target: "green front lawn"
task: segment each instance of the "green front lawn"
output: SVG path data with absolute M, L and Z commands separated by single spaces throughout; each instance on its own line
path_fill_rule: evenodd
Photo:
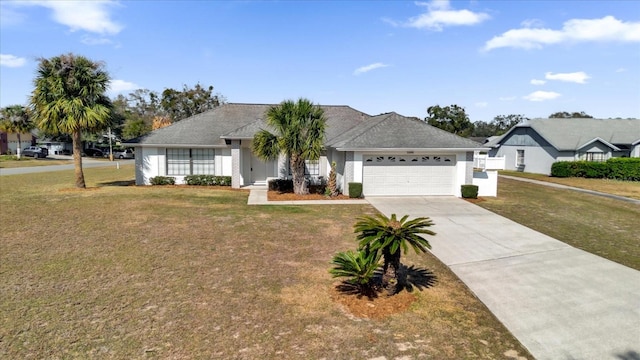
M 640 181 L 625 181 L 609 179 L 598 179 L 576 178 L 575 177 L 565 178 L 552 177 L 547 175 L 512 171 L 500 171 L 500 174 L 537 180 L 555 183 L 590 190 L 602 192 L 636 199 L 640 199 Z
M 410 254 L 404 261 L 431 270 L 438 278 L 434 287 L 413 293 L 417 299 L 407 311 L 379 320 L 356 318 L 332 299 L 335 280 L 327 273 L 334 253 L 356 247 L 352 226 L 358 216 L 376 212 L 369 205 L 283 206 L 247 206 L 247 191 L 191 187 L 132 187 L 133 167 L 85 169 L 88 190 L 73 190 L 73 170 L 0 177 L 2 226 L 0 239 L 0 358 L 92 358 L 355 359 L 364 358 L 503 359 L 530 355 L 456 277 L 433 256 Z
M 558 189 L 499 177 L 498 197 L 487 199 L 478 205 L 573 246 L 633 268 L 640 270 L 640 235 L 638 230 L 640 215 L 640 205 L 578 192 Z M 597 187 L 604 192 L 603 187 Z
M 0 168 L 11 168 L 28 167 L 39 166 L 56 165 L 71 164 L 73 160 L 62 160 L 49 158 L 39 159 L 35 159 L 31 157 L 22 157 L 19 161 L 16 156 L 10 155 L 0 155 Z

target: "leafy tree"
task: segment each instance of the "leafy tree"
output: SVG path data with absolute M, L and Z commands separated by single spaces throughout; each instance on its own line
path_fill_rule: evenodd
M 492 123 L 495 128 L 495 135 L 501 135 L 505 133 L 513 127 L 529 119 L 523 115 L 515 114 L 508 115 L 499 115 L 495 117 Z
M 173 122 L 178 121 L 183 119 L 214 108 L 224 103 L 224 99 L 219 95 L 213 95 L 213 86 L 203 87 L 198 83 L 194 88 L 188 88 L 185 84 L 182 91 L 175 90 L 170 88 L 166 89 L 162 92 L 161 105 L 166 114 L 170 117 Z
M 474 125 L 474 129 L 470 136 L 477 137 L 488 137 L 493 136 L 497 133 L 496 132 L 495 126 L 491 123 L 490 123 L 483 121 L 477 121 L 473 123 Z
M 308 194 L 309 190 L 304 176 L 305 160 L 318 160 L 323 148 L 326 124 L 326 120 L 323 109 L 306 99 L 301 98 L 296 102 L 289 100 L 284 101 L 278 105 L 270 107 L 266 113 L 266 123 L 275 130 L 275 134 L 263 129 L 254 136 L 252 147 L 254 154 L 264 160 L 276 160 L 280 154 L 286 155 L 289 160 L 293 178 L 294 194 Z
M 35 125 L 32 120 L 28 109 L 21 105 L 13 105 L 0 109 L 0 130 L 9 133 L 13 133 L 17 134 L 18 144 L 18 148 L 22 150 L 21 138 L 21 134 L 27 133 L 34 129 Z
M 592 118 L 594 117 L 587 114 L 583 111 L 579 112 L 574 112 L 570 113 L 565 111 L 561 112 L 557 112 L 550 115 L 549 118 Z
M 473 131 L 474 125 L 469 119 L 468 115 L 466 113 L 464 108 L 457 105 L 453 105 L 442 107 L 437 105 L 427 108 L 428 115 L 425 119 L 428 124 L 463 137 L 469 137 Z
M 54 134 L 62 133 L 71 135 L 73 144 L 73 153 L 75 172 L 75 185 L 79 188 L 86 188 L 82 165 L 82 143 L 81 139 L 82 131 L 95 131 L 103 129 L 108 125 L 112 115 L 112 103 L 105 94 L 111 79 L 101 63 L 94 62 L 85 57 L 69 53 L 47 59 L 43 58 L 39 59 L 37 74 L 34 80 L 35 88 L 32 93 L 31 102 L 34 110 L 33 114 L 37 127 Z
M 358 219 L 354 227 L 355 232 L 358 233 L 359 249 L 367 254 L 371 252 L 381 252 L 384 260 L 382 284 L 389 294 L 396 293 L 400 286 L 398 272 L 400 268 L 401 250 L 406 253 L 410 245 L 417 253 L 425 252 L 432 247 L 422 234 L 435 235 L 433 231 L 426 229 L 434 224 L 429 218 L 423 217 L 408 220 L 408 215 L 403 216 L 399 221 L 394 213 L 389 218 L 381 214 L 376 216 L 364 216 Z
M 143 119 L 132 119 L 126 121 L 123 127 L 122 132 L 122 136 L 126 139 L 132 139 L 146 134 L 151 131 L 151 126 L 146 123 Z

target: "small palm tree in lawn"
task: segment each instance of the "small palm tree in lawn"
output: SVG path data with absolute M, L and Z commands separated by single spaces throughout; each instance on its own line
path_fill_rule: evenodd
M 333 268 L 329 271 L 333 277 L 347 277 L 346 283 L 350 285 L 351 289 L 355 289 L 356 293 L 370 297 L 375 297 L 376 290 L 373 280 L 375 273 L 379 266 L 381 255 L 379 252 L 368 252 L 361 250 L 355 252 L 349 249 L 349 251 L 337 253 L 332 260 Z
M 367 252 L 381 252 L 384 260 L 383 269 L 382 285 L 389 294 L 395 294 L 399 288 L 399 275 L 401 251 L 407 252 L 410 246 L 417 253 L 423 253 L 432 247 L 422 235 L 435 235 L 435 233 L 427 228 L 434 224 L 429 218 L 421 217 L 409 220 L 407 214 L 398 220 L 395 213 L 389 218 L 381 214 L 376 216 L 366 216 L 359 218 L 354 227 L 355 232 L 358 233 L 359 248 Z
M 37 127 L 51 135 L 66 134 L 72 136 L 76 188 L 86 188 L 82 166 L 82 145 L 81 136 L 83 131 L 93 131 L 106 129 L 110 122 L 113 108 L 111 101 L 105 94 L 109 86 L 110 78 L 101 63 L 93 62 L 85 57 L 72 54 L 65 54 L 48 59 L 40 58 L 34 82 L 35 88 L 32 93 L 31 100 L 33 111 L 33 118 Z
M 284 101 L 278 105 L 270 107 L 266 113 L 266 121 L 268 126 L 274 129 L 275 134 L 263 129 L 254 136 L 252 147 L 254 154 L 264 160 L 276 160 L 280 154 L 286 155 L 289 159 L 293 180 L 294 194 L 307 194 L 309 190 L 305 180 L 305 160 L 318 160 L 322 152 L 325 134 L 326 120 L 323 109 L 306 99 L 301 98 L 296 102 L 289 100 Z
M 31 117 L 28 109 L 21 105 L 13 105 L 0 109 L 0 130 L 9 133 L 13 133 L 17 134 L 18 144 L 18 148 L 22 150 L 21 138 L 21 134 L 27 133 L 35 128 L 35 124 L 31 121 Z

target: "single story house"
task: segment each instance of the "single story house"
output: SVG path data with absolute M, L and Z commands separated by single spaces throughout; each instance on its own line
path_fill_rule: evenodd
M 20 134 L 20 142 L 18 140 L 18 133 L 12 133 L 0 132 L 0 154 L 17 154 L 17 149 L 20 143 L 21 149 L 31 146 L 35 144 L 37 138 L 34 134 L 29 132 Z
M 461 185 L 474 183 L 474 153 L 483 149 L 481 144 L 431 126 L 421 120 L 392 113 L 371 116 L 347 106 L 321 106 L 327 120 L 324 153 L 318 161 L 307 161 L 306 173 L 311 182 L 328 178 L 331 162 L 335 161 L 338 184 L 343 193 L 348 193 L 348 182 L 362 182 L 364 195 L 461 195 Z M 229 103 L 175 123 L 123 144 L 135 148 L 136 184 L 147 185 L 154 176 L 173 176 L 178 184 L 183 183 L 185 176 L 192 174 L 207 174 L 231 176 L 233 188 L 266 184 L 269 179 L 290 177 L 289 163 L 283 156 L 273 161 L 262 161 L 251 152 L 252 138 L 261 129 L 268 129 L 264 115 L 271 105 Z M 497 174 L 483 174 L 477 169 L 481 195 L 496 196 Z
M 557 161 L 605 161 L 610 158 L 617 157 L 640 157 L 640 119 L 604 119 L 582 118 L 552 118 L 550 119 L 533 119 L 512 128 L 502 136 L 493 139 L 485 144 L 489 151 L 489 156 L 505 156 L 505 169 L 544 174 L 550 174 L 552 164 Z

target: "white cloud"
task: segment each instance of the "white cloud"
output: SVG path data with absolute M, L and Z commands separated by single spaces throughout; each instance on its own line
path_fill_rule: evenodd
M 400 25 L 409 27 L 439 31 L 448 26 L 468 26 L 478 24 L 490 18 L 488 14 L 480 12 L 474 12 L 466 9 L 458 10 L 452 9 L 448 0 L 434 0 L 430 2 L 417 2 L 414 4 L 427 8 L 427 12 L 411 18 Z M 397 25 L 394 21 L 386 20 L 388 22 Z
M 367 65 L 356 69 L 353 74 L 355 75 L 359 75 L 376 69 L 381 68 L 388 67 L 389 65 L 388 64 L 378 63 L 372 63 L 374 64 Z
M 617 73 L 625 72 L 628 70 L 625 68 L 619 68 L 614 71 Z
M 476 102 L 475 105 L 476 107 L 485 108 L 489 105 L 488 102 Z
M 506 97 L 499 97 L 499 100 L 502 101 L 512 101 L 517 99 L 517 97 L 515 96 L 510 96 Z
M 626 22 L 619 20 L 612 16 L 607 16 L 600 19 L 572 19 L 565 22 L 560 30 L 547 29 L 543 28 L 532 28 L 526 27 L 518 29 L 511 29 L 500 35 L 494 37 L 485 44 L 484 50 L 488 51 L 497 48 L 508 47 L 526 49 L 539 49 L 546 45 L 557 44 L 567 42 L 640 42 L 640 22 Z
M 110 39 L 102 37 L 94 37 L 86 35 L 82 37 L 81 41 L 83 44 L 90 45 L 106 45 L 114 43 L 110 40 Z
M 561 96 L 561 94 L 555 92 L 549 91 L 536 91 L 522 98 L 531 101 L 538 102 L 547 100 L 551 100 L 557 98 Z
M 47 8 L 53 11 L 53 20 L 69 27 L 71 31 L 83 30 L 88 32 L 113 35 L 118 33 L 123 29 L 122 25 L 116 22 L 111 19 L 111 8 L 118 5 L 118 2 L 110 0 L 76 1 L 68 0 L 61 0 L 57 1 L 28 1 L 15 3 L 15 5 L 24 6 L 39 6 Z
M 531 84 L 536 85 L 543 85 L 547 82 L 545 80 L 533 79 L 530 82 Z
M 0 66 L 10 67 L 14 68 L 17 67 L 21 67 L 26 64 L 26 59 L 9 54 L 0 54 Z
M 548 71 L 545 75 L 546 80 L 554 80 L 566 82 L 572 82 L 580 84 L 585 84 L 586 80 L 591 77 L 584 72 L 561 73 L 554 74 Z
M 521 22 L 521 25 L 525 28 L 539 28 L 543 26 L 545 24 L 539 19 L 528 19 Z
M 124 80 L 114 79 L 116 80 L 111 80 L 109 88 L 109 92 L 112 94 L 117 94 L 129 91 L 131 91 L 142 88 L 140 86 L 134 83 L 125 81 Z

